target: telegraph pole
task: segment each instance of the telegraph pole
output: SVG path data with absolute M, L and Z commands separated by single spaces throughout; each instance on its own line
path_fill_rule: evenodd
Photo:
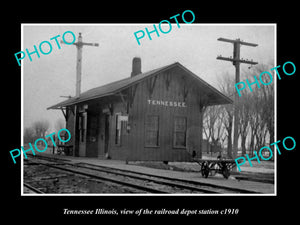
M 216 39 L 219 41 L 228 42 L 233 44 L 233 57 L 224 57 L 220 55 L 216 58 L 220 60 L 231 61 L 235 67 L 235 83 L 241 82 L 240 81 L 240 64 L 243 63 L 254 65 L 258 64 L 255 62 L 243 59 L 240 58 L 240 49 L 241 45 L 244 45 L 254 47 L 258 46 L 258 44 L 250 43 L 242 41 L 239 39 L 233 40 L 231 39 L 221 38 Z M 233 151 L 233 158 L 236 158 L 236 156 L 238 149 L 238 120 L 239 122 L 238 105 L 239 97 L 236 91 L 235 95 L 234 104 L 234 130 Z
M 78 41 L 72 44 L 77 47 L 77 55 L 76 74 L 76 93 L 75 97 L 78 98 L 79 98 L 81 90 L 81 77 L 82 59 L 82 49 L 84 45 L 89 46 L 94 46 L 98 47 L 100 45 L 97 43 L 86 43 L 82 41 L 82 37 L 80 32 L 78 38 Z M 75 120 L 74 125 L 74 139 L 73 143 L 74 147 L 73 156 L 78 156 L 79 154 L 79 133 L 77 130 L 78 124 L 79 122 L 77 105 L 75 103 L 74 108 L 74 116 Z
M 89 46 L 93 46 L 97 47 L 100 45 L 97 43 L 86 43 L 82 41 L 82 38 L 81 33 L 79 33 L 78 40 L 76 43 L 72 43 L 77 47 L 77 56 L 76 73 L 76 93 L 75 97 L 77 98 L 80 96 L 81 88 L 81 83 L 82 59 L 82 49 L 84 45 Z M 62 41 L 61 43 L 63 43 Z

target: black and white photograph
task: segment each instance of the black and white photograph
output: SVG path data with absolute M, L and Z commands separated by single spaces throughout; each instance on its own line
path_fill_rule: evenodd
M 276 150 L 270 144 L 275 142 L 276 85 L 277 79 L 274 71 L 276 56 L 276 24 L 204 24 L 163 22 L 158 25 L 146 24 L 22 24 L 22 43 L 24 51 L 18 55 L 18 63 L 22 63 L 22 87 L 23 91 L 22 114 L 23 135 L 22 174 L 22 195 L 183 195 L 276 195 Z M 291 73 L 293 65 L 286 65 L 286 72 Z
M 112 7 L 105 2 L 86 2 L 63 2 L 34 5 L 26 1 L 26 7 L 19 5 L 4 8 L 9 12 L 3 14 L 2 44 L 3 48 L 2 103 L 3 132 L 2 169 L 3 204 L 2 217 L 4 221 L 36 224 L 131 223 L 138 219 L 139 223 L 189 223 L 230 224 L 247 222 L 261 224 L 270 224 L 276 221 L 297 221 L 297 181 L 299 158 L 296 144 L 298 131 L 297 82 L 298 49 L 295 5 L 291 3 L 233 2 L 197 2 L 197 8 L 177 3 L 166 3 L 143 2 L 122 4 L 114 2 Z

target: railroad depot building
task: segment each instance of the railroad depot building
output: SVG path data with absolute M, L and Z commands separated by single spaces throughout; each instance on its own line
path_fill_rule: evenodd
M 155 161 L 190 161 L 193 155 L 201 159 L 202 150 L 203 107 L 220 104 L 231 104 L 232 100 L 204 81 L 178 62 L 143 73 L 141 71 L 141 58 L 134 58 L 132 64 L 132 72 L 130 77 L 98 87 L 94 88 L 82 93 L 77 97 L 73 97 L 50 107 L 47 109 L 61 109 L 66 119 L 66 127 L 72 134 L 71 140 L 66 144 L 71 145 L 73 156 L 79 156 L 107 158 L 130 161 L 148 160 Z

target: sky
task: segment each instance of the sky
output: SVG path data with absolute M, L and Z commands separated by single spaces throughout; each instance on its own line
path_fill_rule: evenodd
M 145 27 L 151 32 L 154 24 L 158 27 L 158 22 L 153 24 L 22 24 L 21 51 L 26 49 L 30 52 L 34 52 L 34 44 L 38 49 L 41 42 L 48 41 L 52 44 L 52 50 L 47 56 L 40 53 L 40 58 L 35 54 L 31 55 L 33 61 L 29 61 L 28 54 L 22 61 L 22 68 L 23 128 L 29 127 L 37 120 L 48 120 L 51 126 L 50 130 L 54 130 L 56 121 L 64 118 L 61 110 L 46 110 L 51 106 L 64 100 L 63 96 L 75 96 L 76 68 L 76 62 L 77 48 L 73 45 L 60 44 L 61 49 L 58 49 L 57 44 L 51 38 L 60 35 L 57 39 L 60 43 L 62 35 L 67 31 L 72 31 L 78 38 L 78 33 L 82 32 L 83 42 L 98 43 L 100 47 L 90 46 L 83 47 L 81 92 L 115 81 L 131 76 L 132 58 L 140 56 L 142 63 L 142 73 L 173 63 L 178 62 L 213 86 L 218 88 L 218 77 L 226 74 L 235 74 L 235 69 L 231 62 L 215 59 L 219 55 L 228 57 L 233 55 L 233 44 L 217 41 L 219 37 L 234 39 L 239 38 L 245 42 L 256 43 L 258 47 L 241 46 L 241 58 L 256 61 L 260 64 L 270 64 L 274 63 L 276 47 L 276 28 L 274 24 L 202 24 L 196 23 L 188 24 L 180 23 L 180 28 L 174 23 L 170 32 L 166 34 L 159 32 L 159 38 L 155 32 L 151 34 L 152 40 L 148 38 L 147 33 L 138 46 L 134 33 L 142 29 L 146 34 Z M 249 64 L 241 64 L 241 80 L 243 80 L 243 71 L 248 68 Z M 65 38 L 69 43 L 73 40 L 72 35 L 66 33 Z M 43 44 L 43 51 L 48 52 L 47 44 Z M 168 30 L 168 25 L 163 25 L 162 30 Z

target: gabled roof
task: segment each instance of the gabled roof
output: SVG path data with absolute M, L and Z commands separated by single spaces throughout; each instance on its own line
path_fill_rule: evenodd
M 91 89 L 85 92 L 81 93 L 79 97 L 73 97 L 52 106 L 46 109 L 58 109 L 62 107 L 65 107 L 90 100 L 116 94 L 121 91 L 130 87 L 146 79 L 156 75 L 164 71 L 168 70 L 177 66 L 184 70 L 197 80 L 199 82 L 200 86 L 206 88 L 211 95 L 215 95 L 218 99 L 218 104 L 228 104 L 234 102 L 230 98 L 226 96 L 216 89 L 197 76 L 182 65 L 178 62 L 156 69 L 130 77 L 117 81 L 101 86 Z

